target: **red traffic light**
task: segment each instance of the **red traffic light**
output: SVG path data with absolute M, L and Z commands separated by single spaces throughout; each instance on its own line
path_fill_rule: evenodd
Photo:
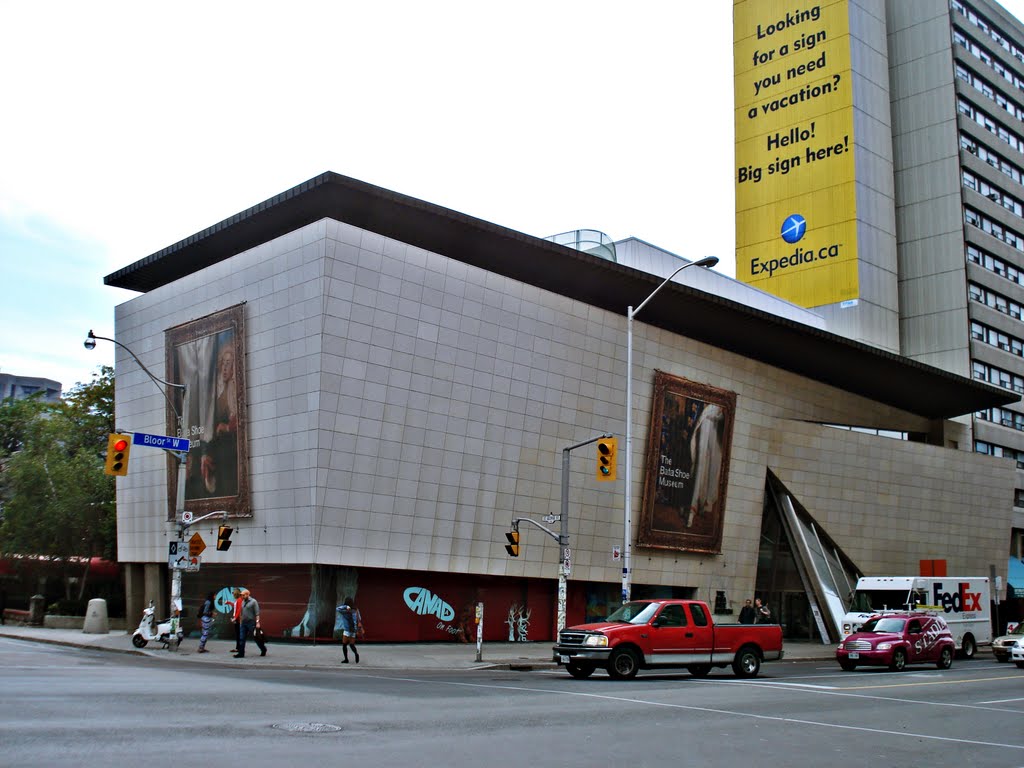
M 131 435 L 114 433 L 109 435 L 106 459 L 104 469 L 105 474 L 117 476 L 126 476 L 128 469 L 128 463 L 131 444 Z

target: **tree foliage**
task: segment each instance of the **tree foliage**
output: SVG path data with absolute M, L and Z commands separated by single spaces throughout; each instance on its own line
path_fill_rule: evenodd
M 116 515 L 114 478 L 102 473 L 108 435 L 113 429 L 114 370 L 106 365 L 90 384 L 78 384 L 59 403 L 33 398 L 0 402 L 0 499 L 3 503 L 3 517 L 0 523 L 0 552 L 4 555 L 40 555 L 65 563 L 65 574 L 82 576 L 80 567 L 71 568 L 71 557 L 116 559 Z

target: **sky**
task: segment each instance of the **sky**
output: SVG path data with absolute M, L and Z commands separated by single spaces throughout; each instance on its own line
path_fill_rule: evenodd
M 103 285 L 104 276 L 329 170 L 541 238 L 577 228 L 596 228 L 616 240 L 635 236 L 691 260 L 714 254 L 721 259 L 716 271 L 735 276 L 732 74 L 732 2 L 719 0 L 465 2 L 461 0 L 404 1 L 179 2 L 175 4 L 0 0 L 0 105 L 0 326 L 0 373 L 55 379 L 68 391 L 114 361 L 114 345 L 101 340 L 91 353 L 82 347 L 87 331 L 113 338 L 115 307 L 139 294 Z M 1008 0 L 1002 5 L 1024 18 L 1024 0 Z M 623 296 L 625 307 L 644 297 Z

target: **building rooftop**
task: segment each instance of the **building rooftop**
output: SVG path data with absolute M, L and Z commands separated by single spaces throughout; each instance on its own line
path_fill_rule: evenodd
M 646 298 L 663 280 L 658 276 L 341 175 L 329 171 L 104 277 L 104 284 L 145 293 L 323 218 L 334 219 L 625 316 L 627 306 Z M 686 285 L 671 282 L 644 307 L 643 322 L 928 418 L 948 418 L 1019 401 L 1017 393 L 958 375 Z

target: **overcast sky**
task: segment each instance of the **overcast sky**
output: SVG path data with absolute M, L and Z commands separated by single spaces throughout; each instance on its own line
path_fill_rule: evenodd
M 635 236 L 691 259 L 717 254 L 720 272 L 734 276 L 732 3 L 726 0 L 452 2 L 177 2 L 35 2 L 0 0 L 0 94 L 5 114 L 0 135 L 0 372 L 56 379 L 68 390 L 114 360 L 113 345 L 102 341 L 92 353 L 81 346 L 87 330 L 113 337 L 114 307 L 138 294 L 104 286 L 104 276 L 328 170 L 540 237 L 578 228 L 597 228 L 615 239 Z M 1003 3 L 1020 18 L 1024 0 Z M 623 296 L 623 309 L 642 297 Z

